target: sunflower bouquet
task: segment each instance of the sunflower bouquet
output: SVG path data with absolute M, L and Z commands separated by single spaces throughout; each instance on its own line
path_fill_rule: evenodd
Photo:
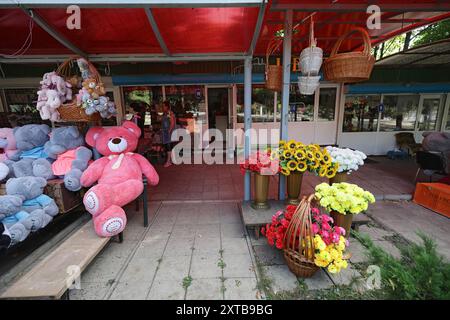
M 326 149 L 322 149 L 319 145 L 315 144 L 304 145 L 303 143 L 293 140 L 286 141 L 281 140 L 279 144 L 279 148 L 271 151 L 271 159 L 278 159 L 280 164 L 280 170 L 283 175 L 288 176 L 292 173 L 297 172 L 302 173 L 306 171 L 312 172 L 322 177 L 331 178 L 335 176 L 338 170 L 339 164 L 331 161 L 332 159 L 329 153 Z

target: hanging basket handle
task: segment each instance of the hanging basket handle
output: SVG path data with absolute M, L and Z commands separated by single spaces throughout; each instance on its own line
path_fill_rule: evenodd
M 97 83 L 99 83 L 101 79 L 99 73 L 95 67 L 91 62 L 84 58 L 80 56 L 72 56 L 59 65 L 56 71 L 57 74 L 65 79 L 70 77 L 71 75 L 71 70 L 73 65 L 77 60 L 81 58 L 85 60 L 87 62 L 89 69 L 90 73 Z
M 330 58 L 336 55 L 337 55 L 338 52 L 341 46 L 343 41 L 345 40 L 351 35 L 355 33 L 359 33 L 362 35 L 364 44 L 364 49 L 363 51 L 364 55 L 369 56 L 371 55 L 371 42 L 370 37 L 368 33 L 365 29 L 360 27 L 357 27 L 351 30 L 350 30 L 341 36 L 337 41 L 334 46 L 330 55 Z

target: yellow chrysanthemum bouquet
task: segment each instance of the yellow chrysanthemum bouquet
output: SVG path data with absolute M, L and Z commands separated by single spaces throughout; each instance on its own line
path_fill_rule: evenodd
M 279 148 L 271 150 L 271 159 L 278 159 L 280 163 L 280 170 L 283 175 L 288 176 L 294 172 L 298 172 L 302 173 L 306 171 L 313 172 L 322 177 L 333 178 L 338 170 L 338 164 L 333 162 L 331 157 L 327 150 L 322 148 L 318 145 L 314 144 L 304 145 L 303 143 L 293 140 L 287 141 L 281 140 L 279 144 Z
M 372 193 L 361 188 L 357 185 L 343 182 L 344 183 L 335 183 L 331 185 L 324 183 L 317 185 L 315 189 L 315 195 L 321 206 L 330 212 L 334 211 L 344 215 L 349 214 L 358 214 L 367 210 L 370 203 L 374 203 L 375 199 Z
M 342 236 L 339 237 L 339 241 L 336 243 L 332 242 L 327 245 L 319 234 L 315 234 L 314 239 L 315 257 L 314 262 L 318 267 L 326 268 L 331 273 L 337 273 L 341 271 L 341 269 L 345 269 L 348 265 L 347 261 L 343 258 L 345 249 L 349 242 Z

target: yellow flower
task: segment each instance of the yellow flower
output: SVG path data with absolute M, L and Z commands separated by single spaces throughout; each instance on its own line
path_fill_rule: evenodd
M 315 159 L 314 154 L 311 150 L 307 150 L 306 153 L 306 157 L 308 160 L 313 161 Z
M 300 149 L 301 150 L 296 150 L 295 152 L 295 156 L 297 160 L 305 160 L 306 158 L 306 154 L 304 150 Z
M 284 140 L 280 140 L 279 143 L 279 148 L 285 148 L 286 145 L 286 141 Z
M 319 167 L 320 163 L 317 161 L 310 161 L 309 165 L 311 169 L 315 170 L 316 169 Z
M 321 154 L 320 150 L 316 150 L 314 153 L 315 160 L 316 159 L 319 163 L 322 159 L 322 152 Z
M 327 178 L 331 178 L 335 176 L 337 171 L 338 170 L 334 168 L 336 167 L 331 167 L 330 169 L 330 167 L 326 169 L 326 176 Z
M 281 173 L 286 176 L 289 176 L 290 174 L 290 170 L 284 167 L 281 168 Z
M 329 164 L 330 164 L 332 160 L 331 157 L 326 149 L 323 150 L 323 155 L 322 159 L 324 163 L 328 165 Z
M 325 167 L 321 167 L 319 171 L 319 176 L 321 177 L 325 177 L 327 172 L 327 168 Z
M 283 156 L 284 156 L 286 160 L 291 158 L 293 154 L 292 150 L 291 149 L 287 149 L 283 151 Z
M 301 172 L 305 172 L 307 170 L 307 166 L 305 161 L 299 161 L 297 166 L 297 170 Z
M 328 269 L 329 272 L 333 274 L 338 273 L 339 271 L 339 270 L 334 264 L 330 264 L 327 269 Z
M 287 166 L 290 171 L 296 170 L 297 166 L 298 163 L 294 160 L 290 160 L 289 162 L 288 160 Z
M 304 149 L 304 144 L 301 142 L 297 142 L 297 144 L 296 148 L 299 149 Z
M 287 147 L 287 148 L 294 149 L 297 147 L 297 142 L 294 140 L 290 140 L 289 142 L 288 140 Z

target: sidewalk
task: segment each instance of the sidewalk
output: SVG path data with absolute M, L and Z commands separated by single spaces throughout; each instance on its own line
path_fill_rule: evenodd
M 70 299 L 239 299 L 260 299 L 262 294 L 257 290 L 256 272 L 236 203 L 174 204 L 163 204 L 159 202 L 152 202 L 149 209 L 152 213 L 157 212 L 149 228 L 143 228 L 141 214 L 128 210 L 129 222 L 125 231 L 123 243 L 110 243 L 81 276 L 81 290 L 71 290 Z
M 149 199 L 157 201 L 220 200 L 233 200 L 238 202 L 242 200 L 244 191 L 243 178 L 238 165 L 203 165 L 174 165 L 168 168 L 160 166 L 156 168 L 160 176 L 160 184 L 154 188 L 149 188 Z M 417 168 L 413 160 L 393 160 L 383 157 L 373 157 L 374 161 L 367 163 L 358 170 L 349 175 L 349 182 L 357 184 L 373 193 L 378 200 L 409 200 L 414 190 L 414 178 Z M 316 185 L 327 180 L 309 173 L 305 173 L 302 186 L 302 194 L 311 194 Z M 270 199 L 277 199 L 278 177 L 274 176 L 271 180 Z

